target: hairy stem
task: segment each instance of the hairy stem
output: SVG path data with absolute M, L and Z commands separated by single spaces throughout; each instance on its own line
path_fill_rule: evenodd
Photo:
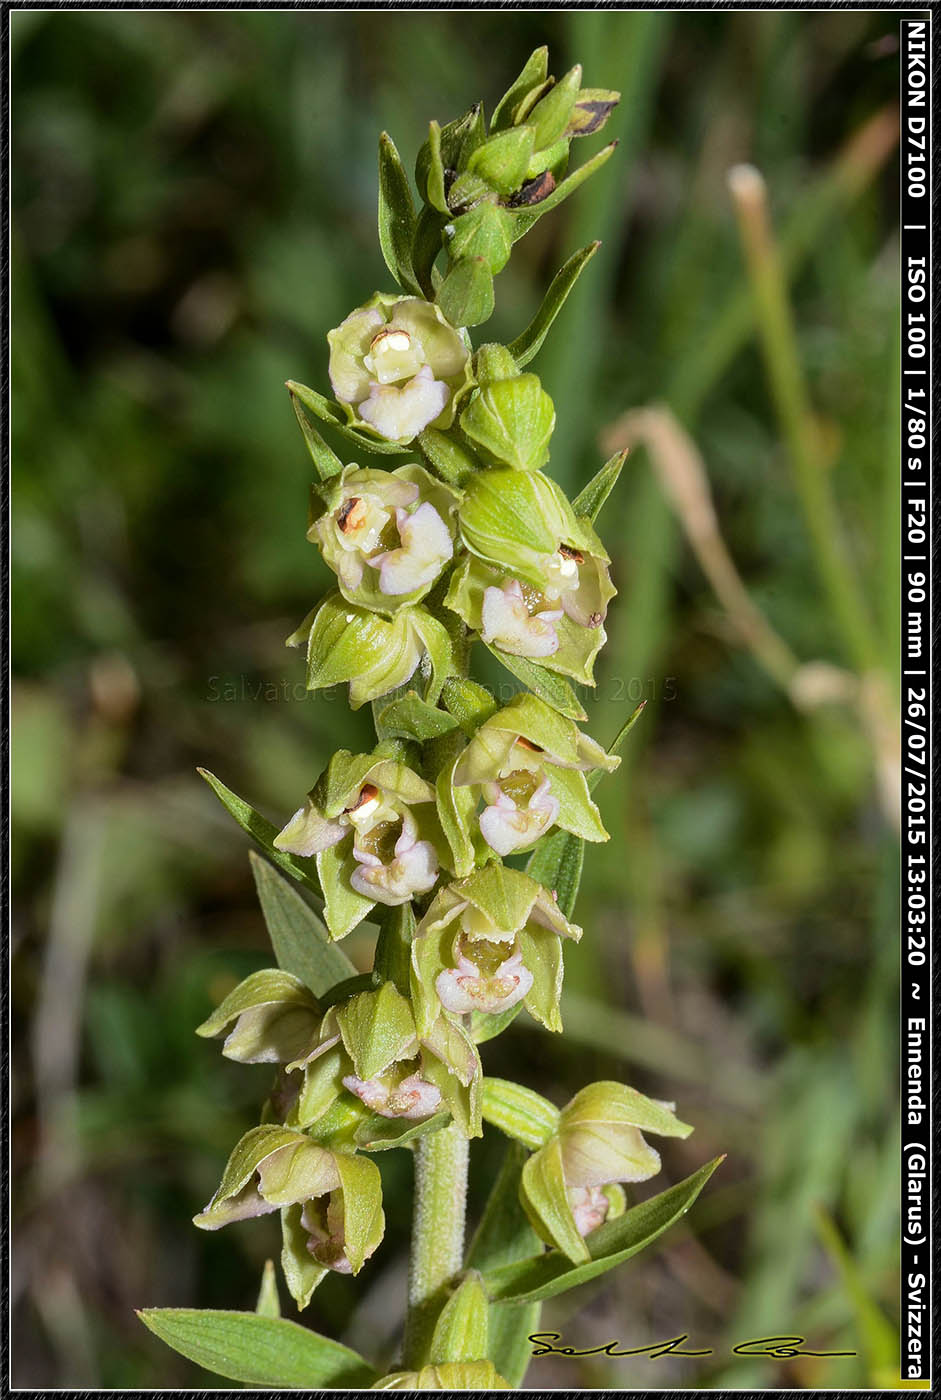
M 454 1123 L 417 1141 L 415 1148 L 415 1180 L 412 1243 L 409 1267 L 408 1301 L 403 1361 L 406 1368 L 415 1369 L 428 1362 L 428 1348 L 440 1308 L 445 1299 L 447 1284 L 462 1268 L 468 1167 L 468 1140 Z

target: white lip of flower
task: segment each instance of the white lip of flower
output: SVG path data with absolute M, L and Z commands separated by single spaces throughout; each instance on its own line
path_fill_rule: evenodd
M 344 1087 L 357 1096 L 368 1108 L 384 1117 L 391 1118 L 420 1119 L 432 1115 L 441 1104 L 441 1094 L 437 1087 L 422 1079 L 416 1071 L 404 1079 L 397 1086 L 391 1087 L 380 1078 L 365 1081 L 353 1075 L 347 1075 L 342 1080 Z
M 378 856 L 359 848 L 354 838 L 353 855 L 359 863 L 350 876 L 350 883 L 354 890 L 367 898 L 391 906 L 406 903 L 415 893 L 425 893 L 433 887 L 438 875 L 437 855 L 431 842 L 416 840 L 418 826 L 407 811 L 403 817 L 402 831 L 395 844 L 393 860 L 385 865 Z
M 520 808 L 512 798 L 496 785 L 497 799 L 486 807 L 479 817 L 480 831 L 488 845 L 501 856 L 506 856 L 534 842 L 557 820 L 560 812 L 560 801 L 551 794 L 549 782 L 545 779 L 532 795 L 526 807 Z
M 493 642 L 516 654 L 534 658 L 552 655 L 559 649 L 559 637 L 553 624 L 562 618 L 563 610 L 546 610 L 531 616 L 523 596 L 522 588 L 518 580 L 506 580 L 501 587 L 489 586 L 484 590 L 481 623 L 481 639 L 487 643 Z
M 576 1227 L 581 1236 L 585 1236 L 605 1222 L 611 1203 L 600 1186 L 576 1186 L 567 1189 L 567 1198 L 572 1209 Z
M 430 366 L 424 365 L 412 378 L 402 385 L 371 383 L 368 397 L 357 406 L 357 414 L 385 438 L 392 441 L 412 439 L 443 412 L 449 401 L 451 390 L 444 381 L 435 380 Z
M 396 511 L 396 520 L 402 547 L 373 556 L 368 560 L 369 564 L 380 571 L 380 592 L 392 596 L 408 593 L 433 582 L 453 554 L 453 543 L 447 527 L 436 509 L 428 502 L 424 502 L 411 513 L 401 508 Z
M 446 1010 L 460 1015 L 475 1011 L 493 1013 L 507 1010 L 525 997 L 533 984 L 533 974 L 523 965 L 522 953 L 516 952 L 502 963 L 491 977 L 483 975 L 477 965 L 462 953 L 456 968 L 443 970 L 436 979 L 435 985 L 439 1000 Z
M 375 336 L 363 361 L 365 368 L 373 379 L 381 385 L 387 384 L 415 376 L 425 363 L 425 355 L 418 337 L 399 327 L 386 327 Z

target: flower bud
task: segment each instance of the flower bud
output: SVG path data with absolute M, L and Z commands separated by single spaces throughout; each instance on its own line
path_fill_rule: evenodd
M 307 645 L 308 666 L 307 689 L 316 690 L 349 681 L 350 708 L 357 709 L 368 701 L 379 698 L 409 681 L 426 651 L 434 671 L 441 671 L 451 648 L 444 626 L 420 607 L 403 607 L 389 620 L 346 601 L 338 591 L 328 595 L 287 640 L 293 646 Z
M 551 399 L 535 374 L 525 373 L 487 384 L 477 391 L 461 415 L 460 426 L 485 461 L 493 467 L 508 467 L 524 471 L 535 471 L 548 460 L 550 439 L 555 425 L 555 410 Z
M 351 313 L 328 337 L 330 348 L 329 375 L 336 399 L 346 407 L 350 424 L 371 429 L 383 439 L 406 444 L 430 424 L 446 429 L 453 420 L 455 403 L 470 381 L 469 354 L 460 333 L 449 324 L 437 306 L 419 298 L 390 296 L 377 293 L 367 305 Z
M 352 463 L 320 489 L 327 509 L 308 529 L 308 538 L 320 546 L 324 559 L 337 575 L 342 596 L 355 605 L 391 615 L 401 606 L 417 602 L 424 596 L 453 557 L 454 514 L 459 494 L 429 475 L 420 465 L 408 465 L 388 471 L 358 468 Z

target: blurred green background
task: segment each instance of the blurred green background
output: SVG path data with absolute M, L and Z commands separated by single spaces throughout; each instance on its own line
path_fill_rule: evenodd
M 897 848 L 890 789 L 897 648 L 897 169 L 894 147 L 898 12 L 17 12 L 13 13 L 13 648 L 14 1386 L 161 1388 L 218 1383 L 163 1348 L 134 1318 L 137 1305 L 253 1306 L 264 1259 L 280 1247 L 272 1218 L 206 1236 L 190 1225 L 267 1091 L 269 1071 L 229 1064 L 192 1029 L 237 979 L 270 960 L 242 836 L 194 772 L 203 763 L 281 825 L 337 745 L 366 742 L 369 712 L 350 715 L 342 692 L 305 696 L 301 660 L 282 641 L 324 588 L 327 575 L 304 536 L 309 465 L 283 384 L 290 377 L 325 386 L 327 329 L 388 280 L 375 238 L 376 136 L 388 128 L 410 166 L 431 117 L 448 120 L 481 96 L 491 108 L 533 47 L 548 41 L 555 74 L 581 60 L 588 84 L 621 89 L 615 158 L 570 202 L 537 225 L 501 276 L 488 339 L 517 334 L 565 257 L 595 236 L 605 241 L 535 363 L 559 412 L 551 469 L 571 491 L 601 464 L 604 436 L 624 411 L 659 402 L 680 418 L 703 457 L 724 539 L 754 603 L 806 670 L 801 693 L 771 673 L 704 575 L 653 454 L 635 450 L 601 521 L 619 590 L 589 715 L 592 733 L 608 742 L 639 698 L 650 701 L 619 777 L 600 789 L 610 845 L 590 850 L 578 913 L 587 935 L 568 960 L 565 1036 L 551 1040 L 524 1017 L 484 1054 L 488 1073 L 510 1073 L 562 1102 L 587 1080 L 614 1076 L 672 1101 L 697 1132 L 667 1147 L 657 1190 L 722 1150 L 729 1157 L 684 1224 L 627 1267 L 547 1306 L 543 1324 L 574 1346 L 641 1346 L 685 1332 L 712 1357 L 533 1362 L 530 1387 L 888 1386 L 897 1376 Z M 304 1320 L 386 1360 L 404 1296 L 411 1160 L 384 1153 L 387 1241 L 358 1281 L 328 1279 Z M 769 281 L 754 304 L 726 173 L 743 160 L 764 172 L 796 336 Z M 846 1360 L 741 1361 L 729 1349 L 745 1338 L 797 1333 Z M 854 569 L 820 579 L 836 510 Z M 474 1179 L 491 1177 L 501 1146 L 489 1136 L 474 1147 Z M 355 933 L 345 946 L 365 965 L 369 933 Z

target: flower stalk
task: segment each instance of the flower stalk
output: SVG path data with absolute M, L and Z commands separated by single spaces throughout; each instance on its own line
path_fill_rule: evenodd
M 375 1382 L 375 1389 L 502 1389 L 522 1383 L 531 1309 L 510 1310 L 490 1329 L 490 1302 L 516 1298 L 506 1267 L 548 1268 L 554 1292 L 573 1285 L 589 1257 L 609 1268 L 641 1246 L 652 1216 L 627 1210 L 623 1185 L 656 1175 L 661 1160 L 642 1132 L 684 1137 L 690 1130 L 666 1106 L 613 1081 L 587 1086 L 562 1111 L 526 1087 L 485 1077 L 480 1048 L 523 1011 L 558 1035 L 565 954 L 583 935 L 572 916 L 585 843 L 608 839 L 590 789 L 621 762 L 615 753 L 632 720 L 607 751 L 580 727 L 585 717 L 570 681 L 591 685 L 614 587 L 595 521 L 624 461 L 613 457 L 573 503 L 549 474 L 556 409 L 530 365 L 597 244 L 570 258 L 551 284 L 537 317 L 508 347 L 471 338 L 493 309 L 495 280 L 519 238 L 605 161 L 612 146 L 567 174 L 571 142 L 601 129 L 619 95 L 583 86 L 579 65 L 556 81 L 539 48 L 486 122 L 481 105 L 442 127 L 433 121 L 415 166 L 420 209 L 390 137 L 380 138 L 380 246 L 398 291 L 376 293 L 328 333 L 331 398 L 294 380 L 287 385 L 315 472 L 307 535 L 337 579 L 286 641 L 306 650 L 308 690 L 347 683 L 351 708 L 370 704 L 377 738 L 369 753 L 336 752 L 278 831 L 214 778 L 215 791 L 278 866 L 309 891 L 302 901 L 282 893 L 268 921 L 280 966 L 247 977 L 198 1030 L 222 1038 L 226 1057 L 275 1066 L 274 1081 L 260 1121 L 233 1149 L 218 1190 L 194 1222 L 203 1229 L 279 1212 L 284 1280 L 299 1311 L 330 1272 L 359 1274 L 382 1244 L 385 1225 L 376 1153 L 401 1148 L 414 1155 L 414 1213 L 400 1366 Z M 488 1122 L 513 1141 L 469 1252 L 464 1239 L 471 1142 Z M 486 648 L 523 687 L 502 706 L 473 677 L 474 661 Z M 337 945 L 365 920 L 379 926 L 372 970 L 359 975 Z M 681 1214 L 709 1172 L 672 1189 Z M 525 871 L 503 860 L 525 854 Z

